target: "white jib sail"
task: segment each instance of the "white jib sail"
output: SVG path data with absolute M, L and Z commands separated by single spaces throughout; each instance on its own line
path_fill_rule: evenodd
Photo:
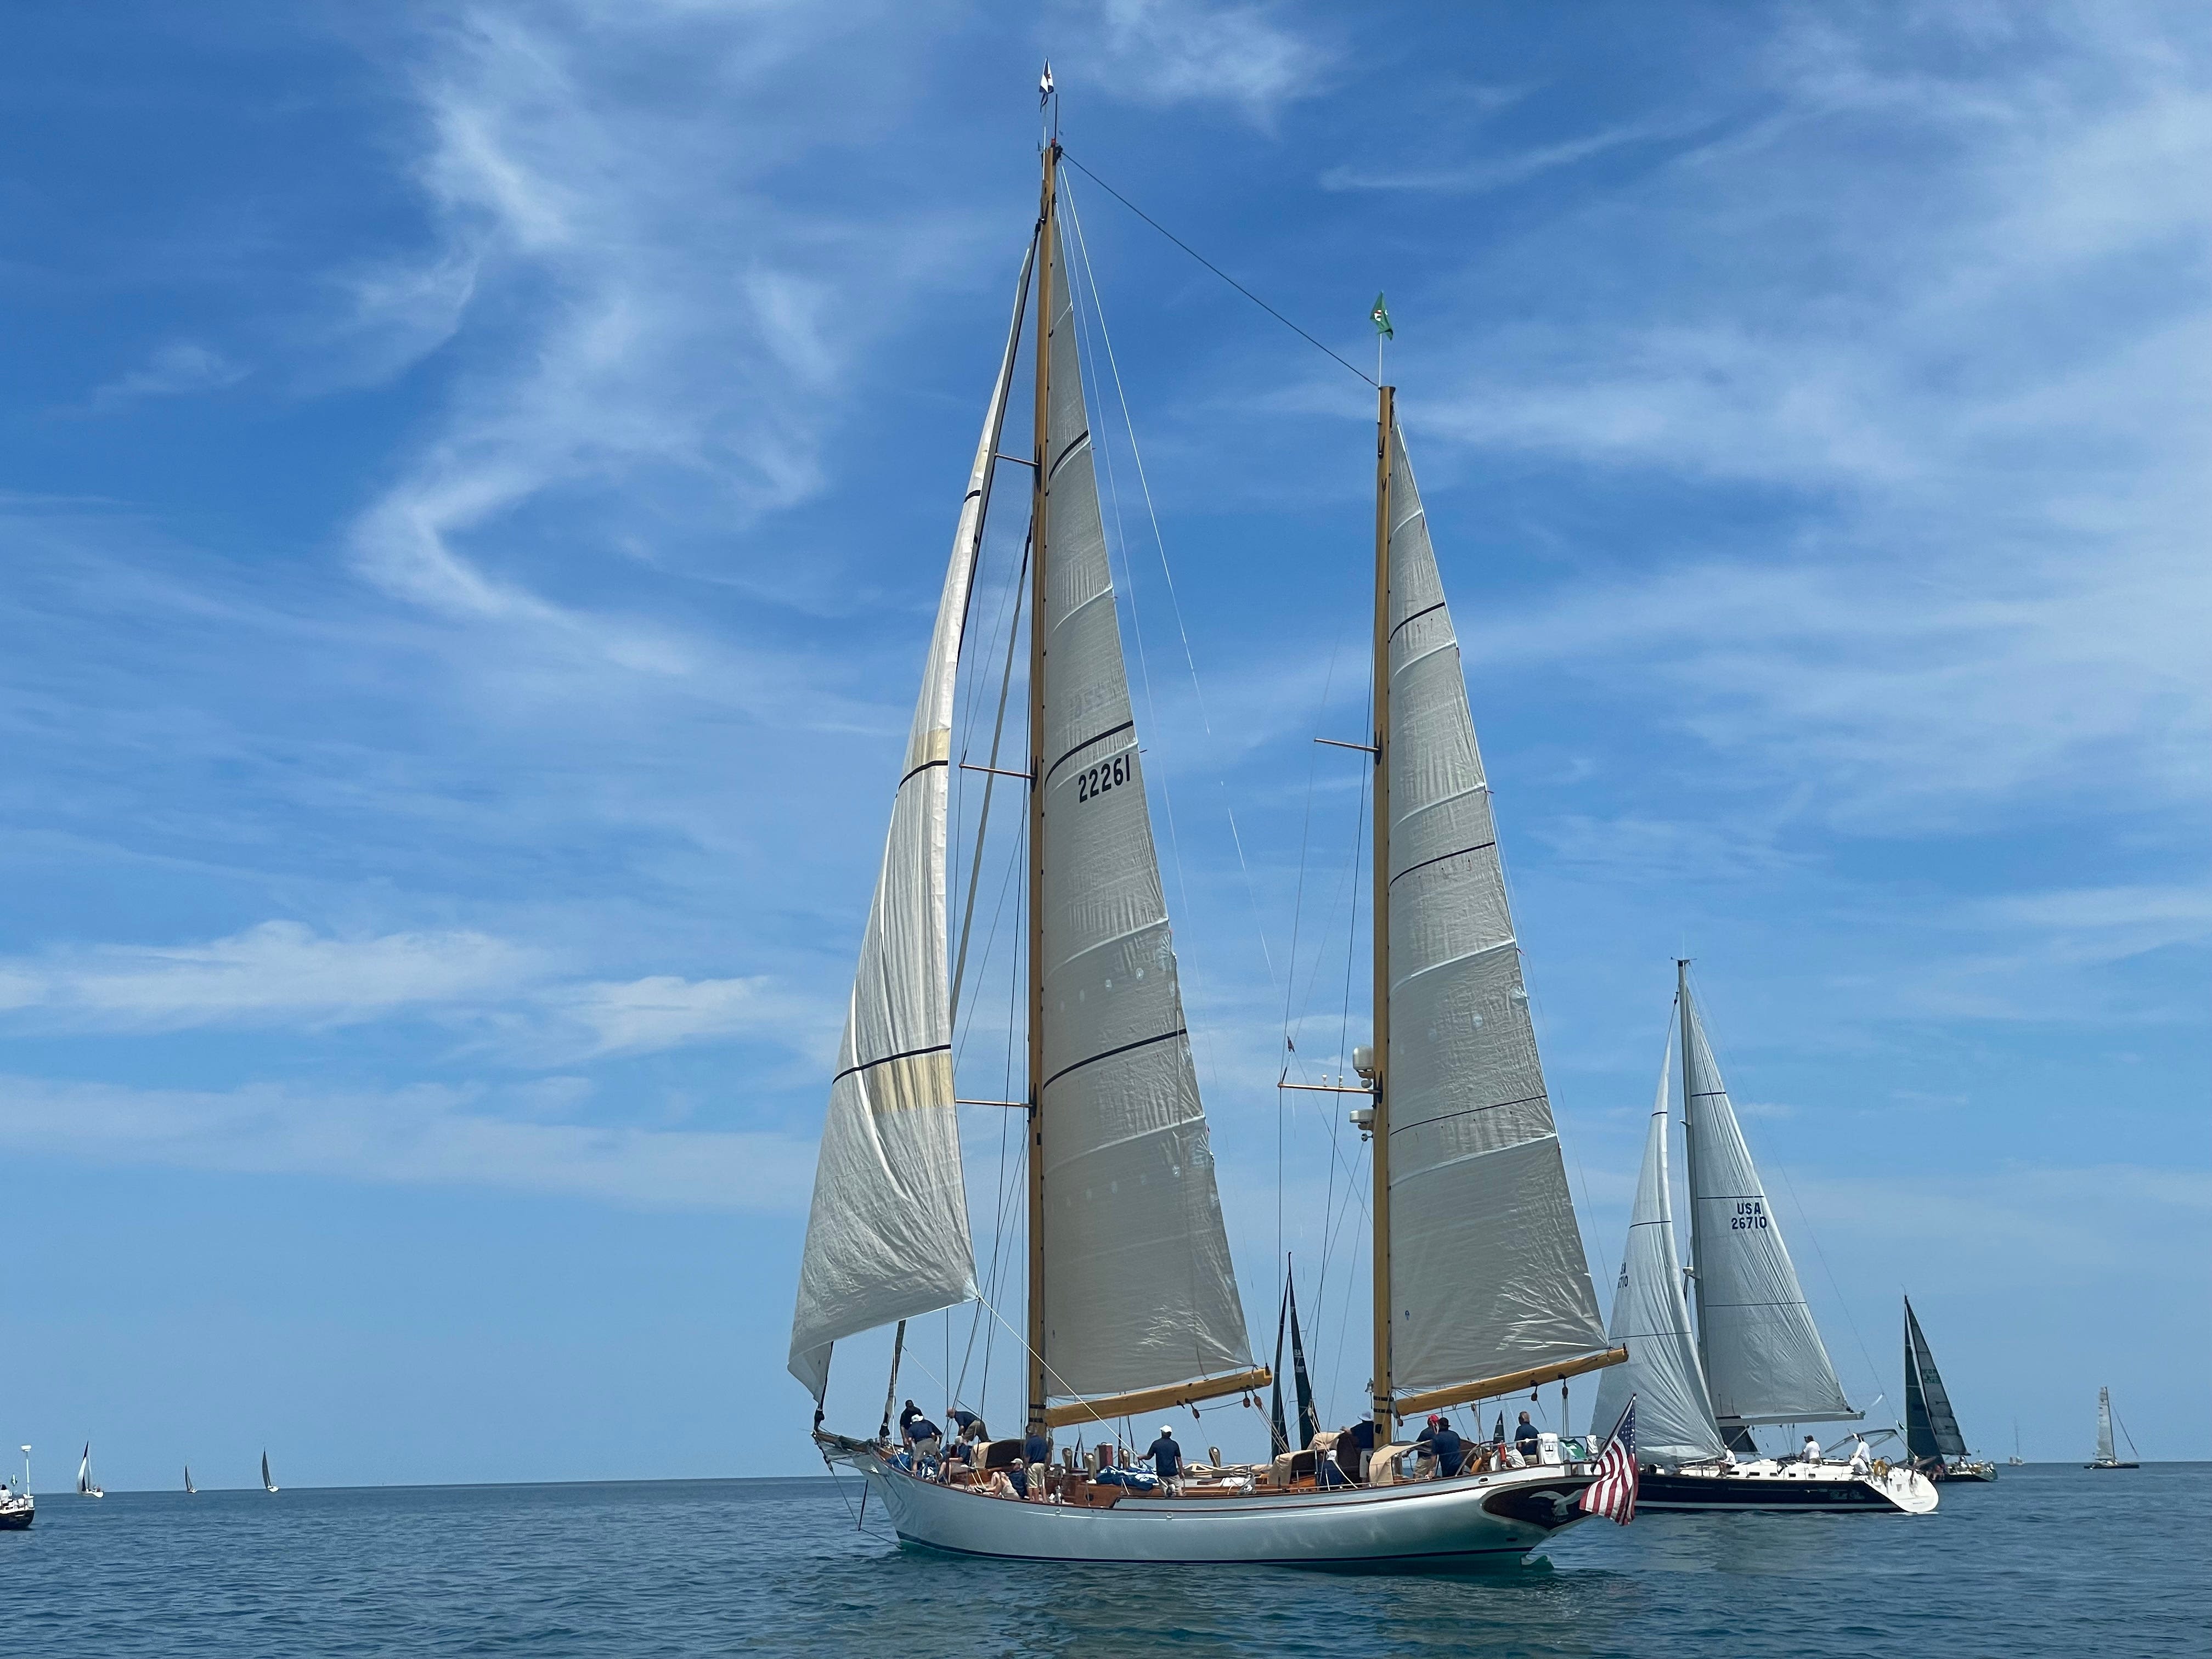
M 1674 1050 L 1670 1037 L 1659 1081 L 1620 1273 L 1607 1330 L 1609 1342 L 1628 1348 L 1628 1361 L 1601 1372 L 1591 1425 L 1593 1434 L 1607 1434 L 1634 1395 L 1638 1406 L 1637 1443 L 1639 1455 L 1656 1462 L 1681 1463 L 1718 1458 L 1723 1450 L 1692 1334 L 1672 1219 L 1668 1165 L 1669 1071 Z
M 1002 425 L 1020 316 L 1020 301 L 988 405 L 962 507 L 863 942 L 821 1142 L 789 1350 L 789 1370 L 820 1401 L 826 1388 L 831 1346 L 837 1339 L 967 1300 L 975 1293 L 955 1102 L 945 915 L 945 856 L 951 730 L 961 643 L 992 461 Z
M 1443 1387 L 1595 1355 L 1606 1348 L 1540 1066 L 1456 639 L 1401 434 L 1392 431 L 1389 544 L 1389 1100 L 1393 1384 L 1401 1390 Z
M 2108 1388 L 2100 1388 L 2096 1461 L 2106 1462 L 2118 1462 Z
M 1718 1420 L 1748 1424 L 1855 1419 L 1861 1415 L 1849 1405 L 1811 1314 L 1780 1229 L 1747 1148 L 1686 981 L 1681 988 L 1685 1048 L 1686 1139 L 1693 1222 L 1697 1301 L 1707 1384 Z
M 1180 994 L 1176 959 L 1150 822 L 1097 495 L 1073 306 L 1073 283 L 1056 283 L 1050 337 L 1051 392 L 1046 461 L 1046 703 L 1042 739 L 1044 852 L 1041 908 L 1044 1008 L 1042 1111 L 1046 1343 L 1048 1387 L 1056 1396 L 1090 1395 L 1178 1382 L 1250 1365 L 1249 1337 L 1231 1259 Z

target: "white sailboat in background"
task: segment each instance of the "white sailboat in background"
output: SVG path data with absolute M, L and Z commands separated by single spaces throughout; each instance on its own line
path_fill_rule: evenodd
M 1937 1506 L 1936 1487 L 1911 1469 L 1877 1467 L 1873 1461 L 1762 1457 L 1752 1434 L 1753 1425 L 1860 1420 L 1844 1395 L 1747 1147 L 1692 997 L 1684 962 L 1678 963 L 1677 1007 L 1693 1264 L 1686 1275 L 1676 1255 L 1668 1173 L 1668 1090 L 1676 1036 L 1669 1036 L 1607 1334 L 1629 1350 L 1628 1362 L 1602 1376 L 1593 1422 L 1602 1427 L 1637 1397 L 1642 1510 L 1850 1510 L 1922 1513 Z M 1695 1337 L 1682 1282 L 1686 1276 L 1695 1286 Z
M 184 1491 L 186 1495 L 194 1495 L 197 1492 L 189 1467 L 188 1463 L 184 1466 L 183 1473 L 184 1480 Z
M 76 1477 L 76 1490 L 78 1496 L 95 1498 L 105 1498 L 104 1490 L 96 1484 L 92 1476 L 89 1457 L 89 1443 L 83 1449 L 79 1471 Z
M 2118 1460 L 2114 1436 L 2115 1416 L 2111 1405 L 2109 1387 L 2100 1387 L 2096 1455 L 2085 1468 L 2092 1469 L 2134 1469 L 2141 1468 L 2138 1462 Z M 2131 1456 L 2137 1456 L 2130 1436 L 2127 1436 Z M 2120 1433 L 2127 1435 L 2123 1423 Z
M 260 1480 L 265 1493 L 276 1494 L 280 1489 L 272 1479 L 267 1454 L 264 1449 L 260 1460 Z
M 825 1458 L 860 1470 L 907 1542 L 988 1557 L 1443 1569 L 1522 1554 L 1573 1520 L 1590 1471 L 1558 1461 L 1409 1482 L 1396 1425 L 1430 1411 L 1517 1392 L 1624 1360 L 1600 1328 L 1537 1054 L 1456 643 L 1392 398 L 1380 388 L 1376 554 L 1375 1043 L 1360 1056 L 1374 1158 L 1373 1456 L 1339 1458 L 1349 1485 L 1316 1486 L 1316 1450 L 1284 1451 L 1272 1464 L 1210 1469 L 1204 1486 L 1144 1492 L 1091 1478 L 1134 1417 L 1264 1389 L 1273 1373 L 1255 1364 L 1227 1243 L 1149 816 L 1101 512 L 1060 231 L 1055 142 L 1044 147 L 1041 215 L 964 497 L 830 1099 L 795 1310 L 789 1367 L 815 1398 L 816 1440 Z M 1038 297 L 1029 584 L 1029 769 L 1012 775 L 1028 794 L 1028 1082 L 1024 1112 L 1028 1167 L 1027 1435 L 1070 1429 L 1095 1444 L 1082 1469 L 1066 1448 L 1044 1502 L 1009 1502 L 874 1441 L 823 1431 L 823 1400 L 836 1340 L 978 1297 L 959 1159 L 945 926 L 947 776 L 962 633 L 1033 268 Z

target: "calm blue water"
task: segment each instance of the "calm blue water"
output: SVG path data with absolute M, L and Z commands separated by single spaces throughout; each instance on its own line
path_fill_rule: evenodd
M 2100 1475 L 2060 1465 L 2009 1471 L 1994 1487 L 1947 1486 L 1936 1516 L 1645 1516 L 1626 1529 L 1592 1521 L 1554 1541 L 1547 1561 L 1488 1577 L 1449 1580 L 1328 1577 L 1273 1571 L 1060 1569 L 949 1560 L 898 1550 L 876 1526 L 855 1532 L 852 1487 L 817 1480 L 520 1487 L 355 1489 L 42 1498 L 32 1532 L 0 1534 L 0 1651 L 99 1656 L 837 1654 L 849 1659 L 981 1654 L 1510 1655 L 1824 1659 L 1826 1656 L 2189 1656 L 2212 1653 L 2212 1464 L 2167 1465 Z

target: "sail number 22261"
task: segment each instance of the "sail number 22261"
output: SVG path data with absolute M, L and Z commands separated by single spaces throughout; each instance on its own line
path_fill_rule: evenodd
M 1136 770 L 1133 754 L 1125 754 L 1090 767 L 1078 775 L 1079 803 L 1088 801 L 1114 788 L 1135 781 Z

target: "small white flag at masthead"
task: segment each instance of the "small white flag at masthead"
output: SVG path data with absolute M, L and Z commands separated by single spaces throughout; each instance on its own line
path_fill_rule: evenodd
M 1051 98 L 1055 89 L 1048 60 L 1044 64 L 1039 83 L 1041 108 Z

